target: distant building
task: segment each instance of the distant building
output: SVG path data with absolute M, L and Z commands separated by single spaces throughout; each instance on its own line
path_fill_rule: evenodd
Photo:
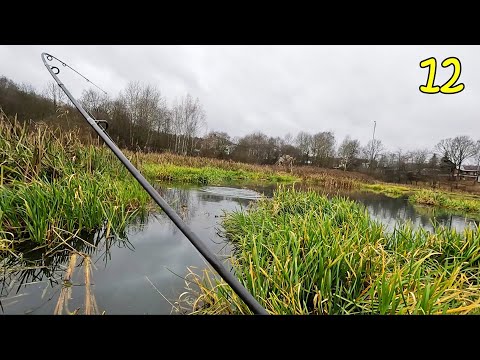
M 461 164 L 460 169 L 456 168 L 454 174 L 454 176 L 458 176 L 463 179 L 475 179 L 479 181 L 480 170 L 480 166 L 476 165 L 462 165 Z

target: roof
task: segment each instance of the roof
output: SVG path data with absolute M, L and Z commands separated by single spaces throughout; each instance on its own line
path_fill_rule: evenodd
M 462 165 L 460 168 L 460 170 L 465 171 L 480 171 L 480 166 L 476 165 Z

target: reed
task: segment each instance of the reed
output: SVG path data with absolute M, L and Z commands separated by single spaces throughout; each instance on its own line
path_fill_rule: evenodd
M 289 174 L 246 170 L 242 169 L 230 170 L 206 166 L 197 168 L 193 167 L 175 165 L 167 163 L 147 163 L 142 166 L 142 172 L 147 178 L 154 179 L 161 181 L 166 181 L 188 183 L 202 185 L 217 185 L 234 182 L 294 182 L 297 178 Z
M 114 156 L 107 147 L 95 145 L 93 138 L 90 145 L 79 143 L 77 131 L 67 132 L 51 129 L 42 124 L 36 124 L 31 128 L 13 118 L 8 118 L 3 114 L 0 128 L 0 257 L 10 254 L 16 250 L 20 242 L 28 241 L 38 244 L 48 243 L 59 239 L 54 233 L 54 229 L 60 229 L 66 232 L 74 233 L 78 231 L 94 232 L 101 228 L 107 228 L 113 235 L 123 232 L 128 224 L 139 216 L 144 216 L 149 209 L 150 199 L 148 195 Z
M 363 184 L 359 187 L 363 190 L 371 192 L 383 194 L 390 197 L 395 198 L 401 197 L 409 194 L 418 189 L 417 188 L 397 185 L 381 183 L 377 183 L 373 184 Z
M 138 157 L 140 163 L 144 165 L 144 174 L 165 180 L 180 179 L 179 181 L 197 183 L 196 174 L 201 173 L 207 179 L 211 178 L 216 181 L 252 180 L 278 182 L 295 182 L 302 181 L 312 185 L 319 185 L 331 188 L 348 189 L 357 189 L 364 183 L 373 183 L 374 179 L 364 174 L 307 166 L 294 166 L 292 172 L 288 172 L 282 167 L 274 165 L 262 165 L 248 164 L 239 162 L 201 157 L 193 157 L 167 153 L 137 153 L 125 151 L 131 158 Z M 214 174 L 209 173 L 222 170 L 227 171 Z M 202 183 L 202 177 L 198 183 Z
M 327 173 L 314 173 L 303 177 L 303 180 L 306 184 L 320 186 L 329 189 L 349 190 L 353 190 L 360 189 L 363 183 L 357 179 L 349 177 L 337 176 L 333 176 Z
M 455 194 L 449 194 L 445 192 L 422 189 L 416 192 L 409 197 L 409 200 L 414 203 L 438 207 L 460 211 L 470 213 L 478 213 L 480 210 L 480 199 L 476 198 L 468 197 L 459 197 Z
M 235 212 L 227 215 L 223 222 L 224 234 L 234 245 L 235 251 L 230 263 L 240 281 L 271 314 L 480 314 L 480 284 L 478 275 L 480 264 L 480 234 L 477 228 L 457 232 L 437 225 L 432 232 L 422 229 L 415 230 L 408 223 L 398 227 L 392 232 L 388 232 L 378 223 L 370 219 L 364 207 L 353 201 L 340 197 L 329 199 L 313 191 L 301 192 L 294 189 L 281 188 L 277 191 L 272 199 L 263 199 L 245 212 Z M 189 302 L 192 314 L 251 314 L 249 310 L 225 282 L 217 277 L 209 268 L 200 274 L 190 271 L 187 277 Z

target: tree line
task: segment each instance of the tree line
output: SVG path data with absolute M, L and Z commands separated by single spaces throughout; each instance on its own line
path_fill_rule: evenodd
M 301 131 L 297 134 L 288 133 L 281 137 L 273 137 L 261 132 L 254 132 L 242 137 L 233 137 L 225 132 L 207 131 L 206 112 L 199 99 L 187 94 L 170 102 L 156 86 L 131 81 L 115 98 L 93 89 L 83 91 L 79 99 L 82 104 L 95 118 L 109 121 L 108 133 L 120 147 L 134 150 L 163 152 L 167 151 L 183 155 L 211 157 L 258 164 L 275 164 L 281 155 L 289 155 L 295 158 L 295 165 L 308 165 L 349 170 L 380 172 L 384 169 L 419 172 L 425 169 L 437 169 L 450 166 L 459 168 L 468 160 L 480 164 L 480 141 L 467 136 L 456 136 L 440 140 L 434 149 L 421 148 L 409 151 L 402 150 L 388 151 L 380 139 L 373 139 L 362 145 L 358 139 L 348 136 L 339 141 L 331 130 L 314 133 Z M 20 120 L 34 122 L 40 121 L 64 128 L 80 128 L 83 135 L 92 134 L 92 130 L 71 105 L 55 82 L 47 83 L 39 93 L 30 84 L 18 84 L 5 77 L 0 77 L 0 106 L 7 115 L 17 115 Z

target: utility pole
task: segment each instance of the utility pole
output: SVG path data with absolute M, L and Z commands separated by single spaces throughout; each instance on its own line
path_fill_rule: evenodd
M 373 132 L 372 141 L 371 154 L 370 154 L 371 156 L 369 166 L 370 169 L 373 161 L 374 148 L 375 144 L 374 146 L 375 133 L 376 125 L 376 121 L 374 121 L 374 125 Z

